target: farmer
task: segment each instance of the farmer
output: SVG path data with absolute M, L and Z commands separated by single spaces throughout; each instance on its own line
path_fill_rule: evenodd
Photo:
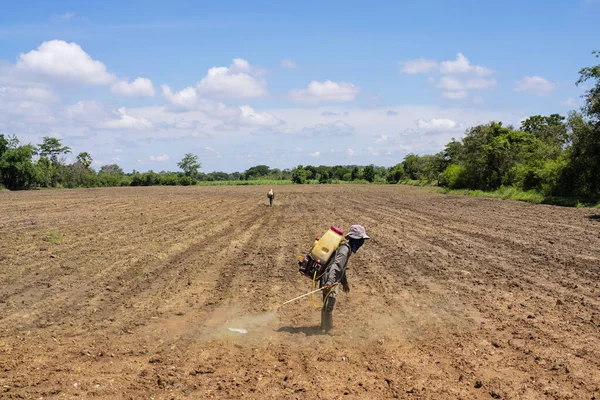
M 273 189 L 270 189 L 267 195 L 267 196 L 269 199 L 270 206 L 272 206 L 274 198 L 274 193 Z
M 321 315 L 321 330 L 327 332 L 333 328 L 333 317 L 332 315 L 340 283 L 345 293 L 349 293 L 350 289 L 347 281 L 346 272 L 346 268 L 349 257 L 352 253 L 356 253 L 363 244 L 365 240 L 370 238 L 366 233 L 365 227 L 358 225 L 352 225 L 348 234 L 345 236 L 348 242 L 341 244 L 331 258 L 332 261 L 328 264 L 320 280 L 320 288 L 325 288 L 323 291 L 323 305 Z

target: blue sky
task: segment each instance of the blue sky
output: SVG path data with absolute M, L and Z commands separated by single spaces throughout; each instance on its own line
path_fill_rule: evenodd
M 574 87 L 579 68 L 597 63 L 590 51 L 598 49 L 600 0 L 501 2 L 461 1 L 378 2 L 324 1 L 282 2 L 248 1 L 27 1 L 3 2 L 0 17 L 0 132 L 17 135 L 25 142 L 39 143 L 42 136 L 59 137 L 76 152 L 91 151 L 96 167 L 116 162 L 126 170 L 177 170 L 176 164 L 186 152 L 197 153 L 205 171 L 221 170 L 229 172 L 260 164 L 283 168 L 304 164 L 374 164 L 390 166 L 400 161 L 408 152 L 425 153 L 438 152 L 451 137 L 460 137 L 467 127 L 495 119 L 518 125 L 521 119 L 534 114 L 565 113 L 580 106 L 583 88 Z

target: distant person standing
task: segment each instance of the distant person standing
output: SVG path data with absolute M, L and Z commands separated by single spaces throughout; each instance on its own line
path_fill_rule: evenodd
M 270 189 L 267 195 L 267 196 L 269 200 L 270 205 L 272 208 L 274 197 L 275 197 L 273 189 Z

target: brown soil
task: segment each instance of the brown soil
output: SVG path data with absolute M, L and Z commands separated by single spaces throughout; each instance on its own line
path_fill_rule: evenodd
M 600 399 L 600 219 L 598 210 L 561 208 L 508 201 L 442 195 L 407 186 L 281 186 L 271 209 L 264 187 L 127 188 L 0 193 L 0 398 L 202 398 L 289 399 L 380 398 L 453 399 L 521 398 Z M 333 224 L 345 230 L 353 223 L 363 224 L 372 238 L 349 262 L 350 294 L 340 293 L 334 316 L 335 328 L 331 335 L 321 335 L 316 328 L 320 317 L 307 298 L 283 307 L 277 314 L 268 313 L 281 302 L 310 290 L 310 281 L 297 273 L 297 256 L 306 253 L 313 239 Z M 228 331 L 228 327 L 248 329 L 247 334 Z

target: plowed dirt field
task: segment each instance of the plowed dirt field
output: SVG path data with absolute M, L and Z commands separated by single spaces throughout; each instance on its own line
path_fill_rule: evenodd
M 600 399 L 600 211 L 536 205 L 507 201 L 442 195 L 409 186 L 277 186 L 274 207 L 267 207 L 266 187 L 126 188 L 0 193 L 0 398 L 107 398 L 124 399 L 157 398 L 334 399 L 338 398 L 475 399 Z M 297 273 L 297 256 L 307 253 L 313 239 L 333 224 L 345 230 L 353 223 L 363 224 L 372 237 L 349 262 L 350 294 L 339 293 L 331 336 L 318 333 L 319 315 L 307 297 L 271 313 L 279 303 L 310 290 L 310 281 Z M 230 331 L 229 327 L 247 329 L 247 334 Z

